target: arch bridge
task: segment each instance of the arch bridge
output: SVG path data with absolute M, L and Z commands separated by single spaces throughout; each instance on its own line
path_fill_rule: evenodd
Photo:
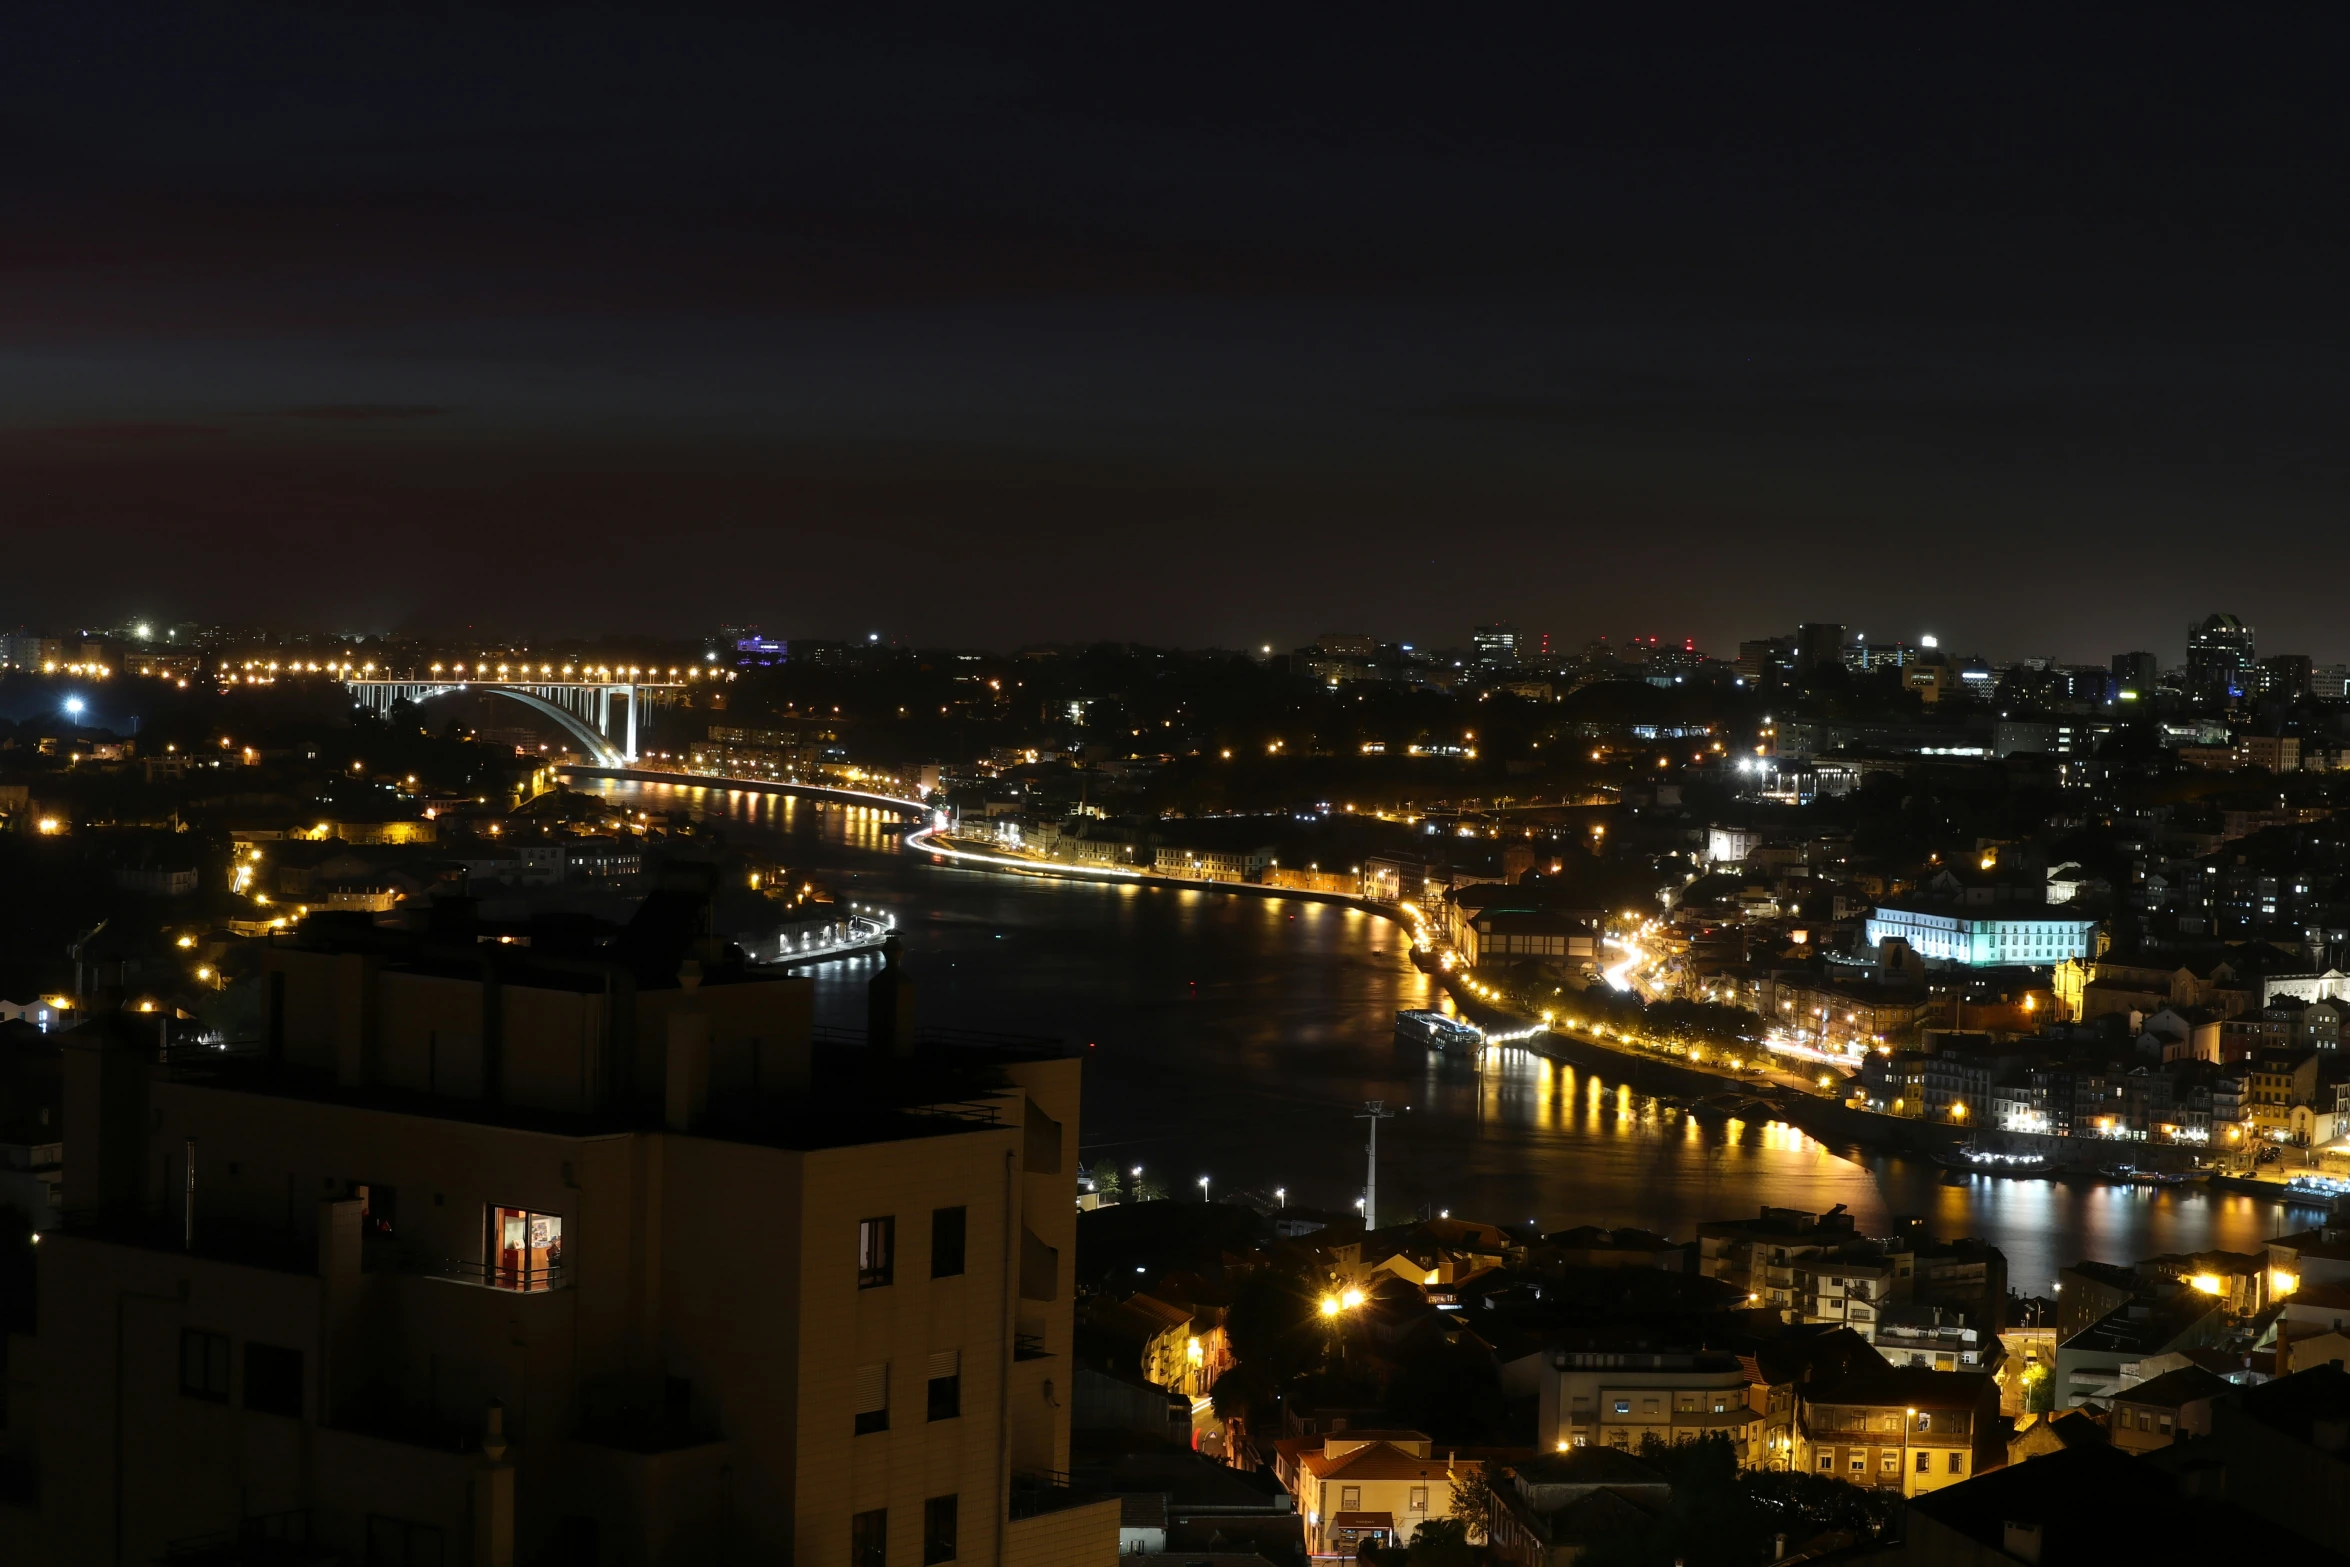
M 641 709 L 671 700 L 684 688 L 683 682 L 397 680 L 353 677 L 344 682 L 358 705 L 385 715 L 401 701 L 419 704 L 452 693 L 471 691 L 507 697 L 556 722 L 598 766 L 630 766 L 637 758 Z

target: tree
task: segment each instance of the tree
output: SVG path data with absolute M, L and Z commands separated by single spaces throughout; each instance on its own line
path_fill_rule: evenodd
M 1480 1553 L 1470 1542 L 1466 1520 L 1457 1516 L 1428 1519 L 1418 1527 L 1409 1545 L 1407 1560 L 1410 1567 L 1476 1567 Z
M 1478 1544 L 1486 1543 L 1488 1525 L 1496 1489 L 1507 1482 L 1498 1463 L 1489 1460 L 1479 1466 L 1454 1468 L 1450 1481 L 1450 1512 L 1452 1519 L 1462 1523 L 1467 1541 Z
M 1115 1161 L 1104 1159 L 1084 1171 L 1094 1190 L 1105 1203 L 1119 1201 L 1124 1190 L 1124 1172 Z
M 1306 1278 L 1262 1268 L 1245 1275 L 1238 1284 L 1224 1322 L 1235 1365 L 1218 1378 L 1211 1391 L 1218 1417 L 1249 1416 L 1279 1399 L 1295 1382 L 1323 1367 L 1328 1348 L 1328 1332 L 1319 1315 L 1318 1292 Z

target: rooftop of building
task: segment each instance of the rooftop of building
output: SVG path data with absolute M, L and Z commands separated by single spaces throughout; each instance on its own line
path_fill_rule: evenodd
M 2167 1299 L 2128 1301 L 2061 1343 L 2060 1350 L 2109 1354 L 2157 1353 L 2168 1348 L 2206 1317 L 2225 1308 L 2214 1297 L 2185 1292 Z
M 1322 1479 L 1375 1480 L 1429 1480 L 1447 1476 L 1447 1459 L 1436 1456 L 1421 1457 L 1387 1441 L 1377 1441 L 1334 1455 L 1311 1452 L 1300 1455 L 1300 1467 Z M 1332 1433 L 1340 1441 L 1354 1440 L 1354 1433 Z
M 2181 1560 L 2205 1553 L 2237 1559 L 2265 1556 L 2311 1563 L 2339 1559 L 2236 1505 L 2184 1495 L 2175 1479 L 2160 1468 L 2101 1443 L 2085 1442 L 1911 1499 L 1911 1514 L 1978 1543 L 1987 1559 L 2032 1561 L 2039 1567 L 2104 1567 L 2117 1559 Z
M 1581 1226 L 1543 1236 L 1544 1243 L 1566 1249 L 1654 1252 L 1679 1248 L 1684 1244 L 1654 1232 L 1635 1228 L 1608 1229 L 1598 1226 Z
M 1988 1373 L 1886 1365 L 1879 1356 L 1879 1365 L 1856 1364 L 1842 1374 L 1816 1375 L 1802 1388 L 1805 1401 L 1812 1405 L 1864 1406 L 1877 1408 L 1898 1407 L 1938 1410 L 1971 1410 L 1978 1406 L 1995 1383 Z
M 2148 1407 L 2177 1409 L 2188 1403 L 2220 1396 L 2232 1390 L 2232 1385 L 2204 1367 L 2192 1364 L 2164 1373 L 2113 1394 L 2113 1401 Z
M 1540 1454 L 1512 1466 L 1520 1492 L 1547 1486 L 1661 1487 L 1669 1483 L 1664 1474 L 1627 1452 L 1600 1446 L 1583 1446 L 1561 1452 Z
M 2350 1466 L 2350 1373 L 2337 1362 L 2330 1362 L 2241 1391 L 2237 1406 L 2247 1417 L 2293 1439 L 2330 1452 Z

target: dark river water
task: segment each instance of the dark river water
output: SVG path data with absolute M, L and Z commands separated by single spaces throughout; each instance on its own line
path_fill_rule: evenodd
M 1685 1237 L 1701 1219 L 1751 1215 L 1765 1203 L 1818 1211 L 1842 1202 L 1870 1233 L 1894 1215 L 1923 1215 L 1940 1237 L 1980 1236 L 2004 1248 L 2014 1288 L 2046 1295 L 2058 1267 L 2083 1257 L 2119 1262 L 2208 1246 L 2243 1251 L 2310 1218 L 2250 1196 L 1951 1176 L 1921 1161 L 1835 1150 L 1784 1124 L 1697 1124 L 1599 1076 L 1514 1051 L 1481 1073 L 1393 1039 L 1394 1011 L 1437 1003 L 1433 985 L 1410 964 L 1399 926 L 1363 912 L 1312 902 L 1033 878 L 947 866 L 901 847 L 902 824 L 878 812 L 775 795 L 583 780 L 581 786 L 660 809 L 690 808 L 832 886 L 837 897 L 895 913 L 924 1024 L 1056 1036 L 1086 1051 L 1084 1158 L 1143 1166 L 1177 1194 L 1285 1187 L 1291 1202 L 1347 1210 L 1363 1192 L 1366 1099 L 1400 1112 L 1380 1126 L 1379 1208 L 1391 1222 L 1424 1206 L 1494 1221 L 1642 1226 Z M 814 966 L 819 1022 L 862 1029 L 871 958 Z

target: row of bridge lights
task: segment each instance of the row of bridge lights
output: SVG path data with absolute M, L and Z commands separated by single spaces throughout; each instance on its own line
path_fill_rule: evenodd
M 579 666 L 567 663 L 560 668 L 560 678 L 593 678 L 603 680 L 640 677 L 661 678 L 665 672 L 657 666 Z M 529 664 L 516 665 L 500 662 L 494 666 L 496 678 L 530 678 L 534 672 Z M 669 666 L 666 671 L 668 679 L 697 679 L 705 672 L 697 666 Z M 463 675 L 469 666 L 460 660 L 450 666 L 437 662 L 431 665 L 431 672 L 437 676 L 442 674 Z M 486 659 L 471 666 L 476 677 L 488 677 L 493 667 Z M 557 677 L 557 666 L 540 663 L 535 670 L 540 677 Z M 722 671 L 707 671 L 715 680 Z M 724 672 L 727 678 L 732 679 L 732 672 Z
M 372 661 L 361 663 L 331 660 L 323 662 L 260 660 L 247 659 L 238 668 L 249 675 L 288 673 L 324 673 L 347 677 L 355 675 L 373 676 L 378 668 Z M 560 667 L 562 677 L 609 679 L 647 677 L 659 680 L 665 671 L 657 666 L 582 666 L 567 664 Z M 704 670 L 697 666 L 669 666 L 665 672 L 669 679 L 697 679 L 706 672 L 712 678 L 733 678 L 733 671 Z M 494 666 L 497 678 L 531 678 L 532 665 L 500 662 Z M 470 667 L 463 660 L 448 666 L 438 662 L 431 665 L 432 674 L 462 674 Z M 488 677 L 493 666 L 486 659 L 471 665 L 476 677 Z M 536 672 L 545 678 L 556 675 L 556 665 L 539 664 Z M 69 666 L 68 673 L 82 673 L 82 666 Z M 108 672 L 94 666 L 87 672 L 101 674 Z
M 244 672 L 276 674 L 282 670 L 289 673 L 318 672 L 346 675 L 357 673 L 373 673 L 375 666 L 371 661 L 361 666 L 347 661 L 307 662 L 296 660 L 283 664 L 276 660 L 266 661 L 247 659 L 239 667 Z

